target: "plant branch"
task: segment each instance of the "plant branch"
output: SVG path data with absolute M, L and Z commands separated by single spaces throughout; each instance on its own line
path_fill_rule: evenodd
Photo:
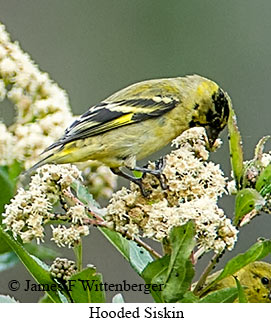
M 162 257 L 162 256 L 149 245 L 144 242 L 139 238 L 136 237 L 132 238 L 132 236 L 126 232 L 125 231 L 125 236 L 129 239 L 133 239 L 138 245 L 144 248 L 156 258 L 158 258 L 158 259 Z
M 161 258 L 161 255 L 150 246 L 140 239 L 141 238 L 136 237 L 132 237 L 129 233 L 124 231 L 125 230 L 120 230 L 122 231 L 117 231 L 128 239 L 130 240 L 134 240 L 137 244 L 145 249 L 150 253 L 156 258 Z M 84 224 L 88 225 L 92 225 L 100 227 L 106 228 L 113 231 L 112 227 L 108 226 L 107 222 L 104 221 L 104 220 L 100 222 L 95 219 L 85 219 L 84 222 Z
M 198 263 L 197 262 L 202 256 L 205 252 L 204 248 L 202 247 L 200 248 L 194 253 L 193 258 L 194 264 Z
M 196 295 L 199 295 L 202 289 L 207 278 L 214 267 L 217 263 L 219 259 L 220 258 L 222 253 L 219 253 L 214 255 L 208 265 L 203 272 L 201 276 L 196 284 L 196 285 L 193 291 Z
M 73 195 L 71 191 L 67 189 L 68 190 L 63 190 L 63 194 L 70 200 L 75 204 L 78 204 L 83 206 L 87 211 L 90 215 L 96 219 L 101 222 L 105 222 L 104 221 L 103 217 L 99 215 L 82 202 L 76 197 Z

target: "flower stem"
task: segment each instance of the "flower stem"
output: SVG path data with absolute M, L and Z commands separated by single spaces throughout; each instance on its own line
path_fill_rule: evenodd
M 150 246 L 141 240 L 140 238 L 134 237 L 133 240 L 140 246 L 144 248 L 156 258 L 158 259 L 162 257 L 161 255 Z M 132 237 L 126 232 L 127 233 L 123 233 L 125 234 L 127 238 L 132 239 Z
M 76 262 L 77 268 L 79 272 L 82 270 L 82 242 L 80 239 L 80 241 L 76 246 L 75 245 L 73 249 L 76 257 Z
M 195 265 L 202 255 L 206 252 L 205 251 L 203 247 L 202 247 L 196 251 L 193 256 L 194 262 Z
M 210 273 L 214 267 L 217 263 L 220 257 L 221 257 L 221 253 L 216 253 L 212 258 L 208 265 L 203 272 L 196 285 L 193 291 L 196 295 L 200 295 L 201 292 L 205 282 Z
M 126 237 L 126 238 L 130 240 L 134 240 L 137 244 L 145 249 L 151 254 L 152 254 L 154 258 L 161 258 L 161 255 L 150 246 L 146 243 L 141 240 L 141 239 L 137 237 L 133 237 L 128 233 L 123 230 L 119 231 L 115 231 Z M 106 222 L 102 220 L 101 222 L 96 219 L 85 219 L 84 222 L 84 224 L 89 225 L 93 225 L 99 227 L 106 228 L 112 231 L 114 231 L 111 227 L 110 228 Z

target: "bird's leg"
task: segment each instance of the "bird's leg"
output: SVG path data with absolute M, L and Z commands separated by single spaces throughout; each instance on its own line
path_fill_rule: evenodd
M 145 174 L 146 173 L 148 173 L 155 176 L 158 179 L 161 186 L 163 190 L 166 190 L 167 188 L 165 175 L 162 173 L 166 164 L 165 158 L 163 157 L 156 161 L 155 162 L 155 169 L 148 169 L 147 166 L 143 167 L 141 167 L 135 166 L 132 170 L 140 171 L 141 172 Z
M 111 168 L 111 171 L 115 174 L 121 176 L 126 179 L 133 182 L 134 183 L 139 186 L 140 189 L 143 196 L 146 197 L 149 195 L 147 193 L 143 186 L 142 180 L 141 178 L 137 178 L 130 175 L 122 171 L 121 169 L 117 168 Z
M 137 171 L 141 172 L 144 174 L 148 173 L 154 176 L 158 179 L 161 186 L 163 190 L 166 190 L 167 188 L 165 175 L 162 173 L 165 166 L 166 164 L 164 156 L 163 158 L 161 158 L 157 161 L 155 161 L 155 169 L 148 169 L 147 166 L 143 167 L 136 166 L 132 168 L 125 166 L 132 171 L 134 170 Z M 121 169 L 117 168 L 110 168 L 113 173 L 131 181 L 137 185 L 138 185 L 140 189 L 143 196 L 147 198 L 148 194 L 144 188 L 142 182 L 142 178 L 137 178 L 122 171 Z

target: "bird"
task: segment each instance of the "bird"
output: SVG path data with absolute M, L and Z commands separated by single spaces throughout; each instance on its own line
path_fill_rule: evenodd
M 213 81 L 198 75 L 189 75 L 181 77 L 156 79 L 138 82 L 118 91 L 99 103 L 91 107 L 74 121 L 64 132 L 63 136 L 43 151 L 50 154 L 32 166 L 27 172 L 32 172 L 39 167 L 47 163 L 60 164 L 81 162 L 91 160 L 96 160 L 111 168 L 112 172 L 133 182 L 139 186 L 144 196 L 145 194 L 141 179 L 123 171 L 124 166 L 129 170 L 152 174 L 159 177 L 163 166 L 154 170 L 138 166 L 137 162 L 160 150 L 187 129 L 197 126 L 204 127 L 206 131 L 210 147 L 212 147 L 219 134 L 227 125 L 231 104 L 231 100 L 228 94 L 218 85 Z
M 225 288 L 232 287 L 236 287 L 236 282 L 233 276 L 235 276 L 239 280 L 240 284 L 244 287 L 244 291 L 246 295 L 248 302 L 253 303 L 271 303 L 271 264 L 265 262 L 259 261 L 255 261 L 245 266 L 234 274 L 235 275 L 226 277 L 211 287 L 203 296 L 209 293 Z M 208 276 L 207 283 L 209 283 L 219 275 L 222 272 L 220 271 Z

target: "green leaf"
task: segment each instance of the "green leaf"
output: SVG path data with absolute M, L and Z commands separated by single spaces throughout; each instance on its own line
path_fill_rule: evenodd
M 13 252 L 6 252 L 8 253 L 1 254 L 0 257 L 0 272 L 11 268 L 15 266 L 19 261 L 19 260 L 15 253 Z
M 8 166 L 8 168 L 9 178 L 16 184 L 18 180 L 18 178 L 23 169 L 22 166 L 22 164 L 16 160 L 14 160 L 12 164 Z
M 161 293 L 165 285 L 164 283 L 166 279 L 167 275 L 168 268 L 170 260 L 170 256 L 169 255 L 165 255 L 165 256 L 154 261 L 148 264 L 142 273 L 142 277 L 148 285 L 149 283 L 150 285 L 150 291 L 152 296 L 155 301 L 160 303 L 164 301 L 163 300 Z
M 128 262 L 129 260 L 129 244 L 127 239 L 126 239 L 119 233 L 106 228 L 98 228 L 100 232 L 102 232 L 104 235 L 115 247 L 124 257 Z
M 75 274 L 69 279 L 70 289 L 70 294 L 74 303 L 105 303 L 105 293 L 100 288 L 99 284 L 102 283 L 102 275 L 96 272 L 96 268 L 92 267 L 88 267 L 80 272 Z
M 244 216 L 251 212 L 253 210 L 259 211 L 264 205 L 265 203 L 265 199 L 254 189 L 250 188 L 246 188 L 241 190 L 237 193 L 237 195 L 235 201 L 235 213 L 234 224 L 237 225 L 240 223 Z
M 60 255 L 60 253 L 51 248 L 31 243 L 32 244 L 25 244 L 23 245 L 27 251 L 31 254 L 36 256 L 42 260 L 53 260 Z M 12 251 L 12 248 L 5 242 L 4 238 L 2 238 L 1 234 L 1 230 L 0 233 L 0 255 L 4 253 L 6 253 Z
M 36 261 L 36 262 L 39 266 L 49 272 L 50 268 L 50 266 L 49 266 L 44 262 L 37 257 L 33 255 L 30 256 Z
M 60 290 L 57 291 L 59 297 L 61 301 L 61 303 L 69 303 L 68 300 L 69 297 L 67 296 L 69 296 L 66 291 L 66 290 L 63 291 L 62 289 L 60 293 Z
M 24 246 L 27 251 L 31 254 L 37 257 L 42 260 L 53 260 L 60 255 L 60 253 L 51 248 L 31 243 L 32 244 L 25 244 Z
M 261 173 L 257 179 L 255 187 L 258 192 L 263 196 L 271 192 L 271 164 L 269 164 Z
M 139 178 L 141 178 L 143 174 L 142 172 L 135 170 L 132 171 L 134 177 Z
M 38 303 L 54 303 L 50 297 L 46 293 L 39 299 Z M 58 293 L 59 297 L 62 303 L 68 303 L 67 297 L 62 294 L 63 292 L 66 292 L 65 290 L 64 291 L 63 290 L 61 294 L 58 290 Z M 59 285 L 59 284 L 56 280 L 56 284 Z M 62 289 L 64 289 L 66 289 L 62 287 L 64 286 L 61 286 Z M 66 294 L 68 296 L 67 292 Z
M 9 178 L 8 169 L 6 166 L 0 166 L 0 189 L 1 193 L 0 208 L 0 214 L 4 212 L 4 205 L 8 203 L 13 196 L 15 191 L 15 186 L 13 181 Z
M 131 265 L 135 270 L 137 273 L 141 274 L 147 265 L 153 261 L 153 259 L 147 250 L 142 247 L 139 247 L 136 243 L 136 242 L 131 240 L 127 240 L 129 244 L 129 261 Z
M 12 248 L 9 245 L 4 239 L 4 237 L 2 235 L 2 230 L 0 230 L 0 254 L 2 254 L 8 252 L 12 252 Z M 0 217 L 0 223 L 1 221 L 1 215 Z
M 5 241 L 2 236 L 1 231 L 0 232 L 0 254 L 2 254 L 7 252 L 11 252 L 12 250 L 12 249 Z
M 180 303 L 196 303 L 200 302 L 200 300 L 193 292 L 189 291 L 184 294 L 183 298 L 178 301 Z
M 229 287 L 231 288 L 226 288 L 218 290 L 208 294 L 200 300 L 200 303 L 233 303 L 237 297 L 238 296 L 238 292 L 236 287 Z
M 173 228 L 170 233 L 169 242 L 172 251 L 170 255 L 166 255 L 163 257 L 154 261 L 147 266 L 142 273 L 142 276 L 146 283 L 151 285 L 150 291 L 153 297 L 156 302 L 168 302 L 185 301 L 195 301 L 195 296 L 192 300 L 192 295 L 187 293 L 189 288 L 190 288 L 192 279 L 194 275 L 194 270 L 190 259 L 192 251 L 195 245 L 195 231 L 193 222 L 189 222 L 182 226 Z M 161 286 L 160 290 L 155 289 L 156 286 Z
M 234 276 L 235 281 L 237 286 L 238 293 L 238 297 L 239 303 L 248 303 L 248 299 L 247 299 L 244 289 L 237 278 L 237 277 Z
M 182 226 L 175 227 L 171 230 L 169 239 L 170 241 L 172 251 L 165 281 L 165 286 L 162 292 L 162 296 L 166 302 L 175 302 L 182 298 L 189 288 L 190 288 L 192 279 L 194 275 L 194 269 L 190 259 L 192 251 L 196 244 L 195 239 L 195 232 L 194 223 L 191 221 L 186 224 Z
M 93 206 L 97 208 L 101 208 L 100 207 L 98 203 L 88 191 L 86 187 L 79 181 L 75 180 L 76 181 L 73 181 L 71 185 L 72 189 L 76 192 L 76 195 L 80 201 L 86 205 L 90 208 L 94 207 Z
M 30 273 L 39 284 L 47 284 L 51 286 L 51 285 L 56 284 L 55 283 L 51 277 L 49 272 L 40 266 L 37 262 L 25 249 L 22 245 L 21 245 L 5 232 L 4 232 L 2 228 L 0 226 L 0 231 L 5 242 L 9 244 L 9 245 L 17 255 Z M 57 293 L 51 290 L 47 292 L 50 298 L 55 302 L 60 302 L 60 299 Z
M 12 297 L 8 295 L 0 295 L 0 303 L 18 303 L 18 301 L 17 301 Z
M 241 135 L 238 128 L 237 123 L 236 116 L 234 111 L 232 107 L 230 107 L 230 114 L 228 123 L 229 141 L 229 145 L 231 161 L 231 164 L 236 184 L 238 191 L 240 188 L 241 180 L 243 172 L 243 155 L 242 142 Z
M 20 173 L 22 169 L 20 164 L 16 161 L 14 161 L 14 163 L 8 166 L 0 166 L 0 189 L 1 193 L 0 206 L 0 225 L 2 221 L 2 217 L 1 215 L 4 211 L 4 206 L 9 203 L 15 192 L 16 186 L 17 178 Z M 7 243 L 1 239 L 1 232 L 0 235 L 0 242 L 1 240 L 0 249 L 0 254 L 10 251 L 11 251 L 11 249 Z
M 143 248 L 138 246 L 134 241 L 126 239 L 119 233 L 106 228 L 97 227 L 112 244 L 124 257 L 132 266 L 136 271 L 139 275 L 147 265 L 149 263 L 153 260 L 151 256 L 148 251 Z M 102 209 L 100 209 L 98 203 L 94 200 L 92 195 L 88 192 L 87 188 L 78 181 L 74 181 L 71 186 L 74 189 L 79 200 L 86 205 L 91 209 L 95 208 L 95 212 L 102 216 L 104 215 Z
M 122 295 L 122 294 L 119 293 L 115 295 L 112 299 L 112 303 L 125 303 L 124 299 Z
M 237 256 L 233 258 L 226 264 L 224 268 L 221 272 L 216 278 L 216 279 L 211 282 L 204 290 L 203 293 L 218 282 L 224 278 L 234 274 L 235 273 L 248 264 L 252 262 L 260 260 L 267 256 L 267 255 L 271 253 L 271 240 L 264 240 L 256 243 L 249 248 L 245 253 L 237 255 Z
M 141 274 L 144 269 L 149 263 L 153 261 L 153 259 L 147 250 L 142 247 L 139 247 L 133 240 L 129 240 L 125 238 L 119 233 L 106 228 L 100 228 L 99 226 L 98 230 L 99 229 L 104 235 L 112 244 L 124 257 L 131 265 L 137 273 Z
M 0 214 L 3 213 L 4 209 L 4 205 L 8 203 L 15 193 L 16 185 L 18 177 L 22 170 L 21 164 L 15 160 L 11 165 L 7 166 L 0 166 L 0 189 L 1 193 L 0 208 Z
M 45 294 L 39 299 L 38 303 L 53 303 L 53 302 L 50 297 L 46 294 Z

